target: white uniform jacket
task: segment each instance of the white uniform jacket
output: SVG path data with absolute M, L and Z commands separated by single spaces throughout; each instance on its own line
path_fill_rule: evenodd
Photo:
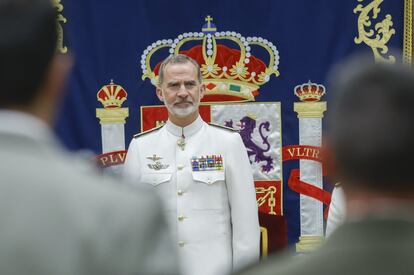
M 344 222 L 346 213 L 346 206 L 345 199 L 342 187 L 340 186 L 335 186 L 335 187 L 332 192 L 331 202 L 329 208 L 327 223 L 326 230 L 326 237 L 329 237 L 332 233 L 338 227 Z
M 161 196 L 173 232 L 173 238 L 176 242 L 184 275 L 215 275 L 227 273 L 259 259 L 259 248 L 260 232 L 258 220 L 258 211 L 251 168 L 244 145 L 238 132 L 207 124 L 199 117 L 193 123 L 183 128 L 179 127 L 168 121 L 164 127 L 136 137 L 131 142 L 125 163 L 124 171 L 135 183 L 152 188 Z M 203 157 L 222 161 L 222 168 L 217 162 L 211 164 L 212 168 L 198 169 L 197 166 Z M 177 142 L 184 133 L 185 139 L 184 151 L 178 146 Z

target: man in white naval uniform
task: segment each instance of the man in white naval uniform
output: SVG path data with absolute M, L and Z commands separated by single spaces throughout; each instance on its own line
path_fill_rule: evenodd
M 176 242 L 183 274 L 190 275 L 210 275 L 225 274 L 258 260 L 260 233 L 254 184 L 250 164 L 240 135 L 233 130 L 207 124 L 199 116 L 198 108 L 205 91 L 199 67 L 196 61 L 185 55 L 175 55 L 168 58 L 161 64 L 159 76 L 159 85 L 156 90 L 159 98 L 167 106 L 169 117 L 166 126 L 135 136 L 130 145 L 125 163 L 125 174 L 139 184 L 152 188 L 159 193 L 164 202 L 167 216 L 171 225 L 173 238 Z

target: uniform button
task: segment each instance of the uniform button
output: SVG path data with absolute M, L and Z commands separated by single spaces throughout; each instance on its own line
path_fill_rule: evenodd
M 183 171 L 184 166 L 183 165 L 179 165 L 178 164 L 177 169 L 181 171 L 182 169 Z
M 178 190 L 177 193 L 179 196 L 182 196 L 184 192 L 182 190 Z
M 178 217 L 178 221 L 183 221 L 185 217 L 181 215 L 179 216 Z
M 179 241 L 178 244 L 180 247 L 184 247 L 185 243 L 184 241 Z

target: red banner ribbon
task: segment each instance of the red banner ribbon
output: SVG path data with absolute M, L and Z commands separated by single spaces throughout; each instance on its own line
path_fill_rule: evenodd
M 324 217 L 327 218 L 330 203 L 331 199 L 331 194 L 324 190 L 311 184 L 304 182 L 300 180 L 300 169 L 292 169 L 288 181 L 288 185 L 292 190 L 296 192 L 313 198 L 319 201 L 328 206 L 325 209 L 324 213 Z M 327 170 L 322 159 L 321 152 L 321 148 L 316 146 L 300 145 L 290 145 L 282 148 L 283 161 L 292 160 L 297 160 L 304 159 L 316 161 L 322 163 L 323 176 L 327 176 Z
M 124 163 L 127 152 L 126 150 L 122 150 L 120 151 L 116 151 L 103 154 L 96 156 L 96 161 L 98 165 L 99 166 L 103 168 L 111 167 L 111 166 L 123 164 Z
M 321 148 L 316 146 L 302 145 L 290 145 L 282 148 L 282 151 L 283 161 L 292 160 L 304 159 L 318 161 L 318 162 L 322 162 L 321 152 Z

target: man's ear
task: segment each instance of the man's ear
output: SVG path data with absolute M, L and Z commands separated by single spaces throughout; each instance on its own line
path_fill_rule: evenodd
M 156 92 L 157 96 L 161 102 L 164 102 L 164 99 L 162 94 L 162 90 L 159 85 L 158 87 L 157 85 Z
M 205 85 L 203 82 L 200 87 L 200 100 L 204 97 L 205 93 Z
M 44 80 L 40 89 L 41 91 L 35 100 L 32 109 L 36 116 L 37 116 L 43 120 L 47 123 L 51 125 L 53 124 L 56 112 L 60 102 L 62 100 L 65 84 L 70 71 L 73 64 L 73 58 L 68 54 L 64 55 L 56 53 L 52 59 L 49 65 L 45 74 Z
M 68 54 L 62 54 L 56 53 L 49 65 L 43 85 L 43 90 L 47 95 L 47 97 L 56 97 L 58 98 L 62 96 L 68 75 L 74 63 L 72 57 Z

